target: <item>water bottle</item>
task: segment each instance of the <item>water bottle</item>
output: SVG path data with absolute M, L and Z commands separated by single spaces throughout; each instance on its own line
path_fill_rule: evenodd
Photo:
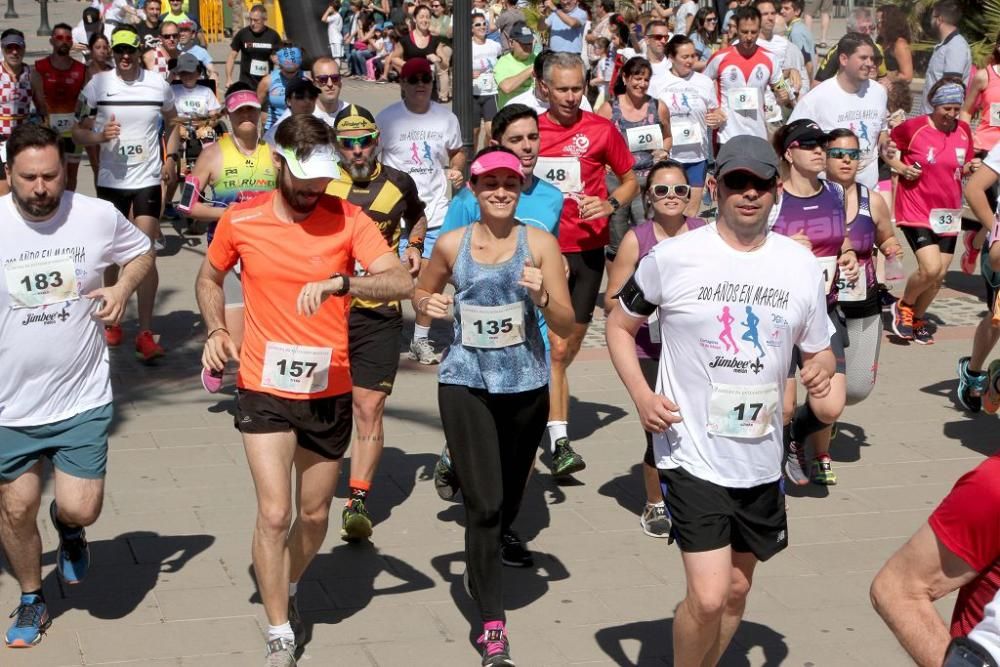
M 905 273 L 903 267 L 902 260 L 895 254 L 890 257 L 886 257 L 884 277 L 886 286 L 893 289 L 899 286 L 899 283 L 905 279 Z

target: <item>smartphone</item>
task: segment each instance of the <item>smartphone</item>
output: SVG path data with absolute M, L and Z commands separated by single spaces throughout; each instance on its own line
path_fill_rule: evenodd
M 180 201 L 177 208 L 185 213 L 189 213 L 194 203 L 197 201 L 198 193 L 200 189 L 198 179 L 190 174 L 185 180 L 181 194 Z

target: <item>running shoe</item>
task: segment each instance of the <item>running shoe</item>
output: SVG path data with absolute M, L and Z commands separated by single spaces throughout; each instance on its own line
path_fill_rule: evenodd
M 432 365 L 440 362 L 428 338 L 415 339 L 410 343 L 410 358 L 418 362 L 423 365 Z
M 931 345 L 935 343 L 934 338 L 928 327 L 928 321 L 924 319 L 914 319 L 913 324 L 913 341 L 922 345 Z
M 155 359 L 164 355 L 164 350 L 155 340 L 152 332 L 147 330 L 142 332 L 137 336 L 135 344 L 136 356 L 139 360 L 147 363 Z
M 167 203 L 164 207 L 163 219 L 169 219 L 174 220 L 182 217 L 175 205 L 172 203 Z
M 106 344 L 110 347 L 116 347 L 120 345 L 123 339 L 123 331 L 121 325 L 112 325 L 106 326 L 104 332 Z
M 446 445 L 440 457 L 435 465 L 434 472 L 434 484 L 436 492 L 442 500 L 449 501 L 453 501 L 459 489 L 459 482 L 451 464 Z
M 30 594 L 21 594 L 19 606 L 10 615 L 15 621 L 5 634 L 5 644 L 11 648 L 29 648 L 38 644 L 51 623 L 46 604 L 38 595 Z
M 574 451 L 569 442 L 568 438 L 558 438 L 555 443 L 555 450 L 552 457 L 552 464 L 551 471 L 553 475 L 558 478 L 564 478 L 572 475 L 585 469 L 586 463 L 579 454 Z
M 821 485 L 836 485 L 838 479 L 832 469 L 832 461 L 829 455 L 822 455 L 814 459 L 813 463 L 811 480 L 814 484 Z
M 988 377 L 986 390 L 982 397 L 982 404 L 983 410 L 989 414 L 996 414 L 1000 406 L 1000 360 L 995 360 L 990 363 L 988 370 Z
M 295 640 L 295 644 L 298 646 L 302 645 L 305 634 L 305 628 L 298 609 L 296 595 L 289 596 L 288 611 L 288 620 L 294 634 Z
M 502 563 L 507 566 L 521 568 L 531 567 L 533 564 L 533 557 L 530 551 L 526 549 L 518 535 L 513 530 L 508 530 L 501 535 L 501 545 L 500 550 Z
M 365 507 L 364 501 L 354 497 L 342 511 L 342 524 L 341 537 L 343 541 L 356 542 L 370 537 L 373 531 L 371 518 Z
M 509 645 L 504 626 L 502 622 L 493 622 L 485 624 L 489 626 L 478 640 L 477 643 L 483 646 L 482 661 L 482 667 L 513 667 L 515 664 L 510 655 Z
M 282 637 L 269 640 L 266 645 L 266 654 L 265 667 L 296 667 L 297 663 L 295 657 L 296 644 L 293 640 Z
M 650 537 L 659 538 L 668 538 L 672 527 L 672 522 L 663 502 L 656 504 L 646 504 L 643 512 L 640 518 L 640 524 L 644 533 Z
M 912 307 L 905 305 L 901 300 L 892 304 L 890 308 L 892 317 L 891 326 L 894 333 L 900 338 L 906 340 L 914 340 L 914 324 L 913 311 Z
M 223 385 L 223 372 L 210 369 L 203 369 L 201 375 L 201 382 L 204 389 L 209 393 L 216 393 L 220 391 Z
M 808 464 L 804 446 L 792 440 L 789 445 L 789 450 L 786 456 L 785 466 L 784 466 L 786 477 L 797 486 L 804 486 L 809 483 Z
M 957 399 L 964 409 L 972 413 L 979 413 L 982 408 L 982 395 L 986 391 L 988 374 L 973 375 L 969 370 L 970 357 L 966 356 L 959 359 L 957 370 L 958 378 Z
M 973 244 L 974 239 L 978 233 L 974 229 L 963 233 L 963 243 L 965 251 L 960 261 L 961 269 L 964 273 L 970 275 L 974 274 L 979 257 L 980 249 L 976 249 Z
M 69 527 L 58 520 L 56 503 L 54 499 L 50 504 L 49 512 L 51 521 L 58 533 L 60 542 L 57 554 L 57 572 L 64 584 L 73 585 L 80 583 L 85 577 L 90 565 L 90 552 L 85 529 L 81 527 Z

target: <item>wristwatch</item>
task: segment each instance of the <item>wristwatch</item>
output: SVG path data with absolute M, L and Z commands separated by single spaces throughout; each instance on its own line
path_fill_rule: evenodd
M 613 196 L 609 196 L 607 201 L 612 207 L 613 211 L 617 211 L 621 207 L 621 203 Z
M 338 277 L 342 279 L 342 284 L 341 288 L 333 293 L 334 296 L 341 297 L 347 295 L 350 289 L 350 279 L 348 275 L 339 272 L 332 275 L 330 279 L 338 278 Z

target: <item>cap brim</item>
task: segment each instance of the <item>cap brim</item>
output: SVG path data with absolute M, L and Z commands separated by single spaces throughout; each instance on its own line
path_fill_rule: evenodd
M 718 168 L 716 174 L 716 178 L 721 178 L 730 173 L 739 172 L 745 172 L 750 173 L 759 178 L 767 180 L 774 178 L 778 175 L 778 171 L 775 166 L 761 161 L 748 158 L 738 158 L 727 162 Z
M 331 146 L 318 146 L 314 148 L 307 159 L 301 160 L 296 157 L 294 150 L 275 145 L 274 150 L 282 156 L 293 176 L 299 179 L 305 180 L 325 178 L 330 180 L 339 178 L 340 174 L 339 168 L 336 163 L 337 158 Z

